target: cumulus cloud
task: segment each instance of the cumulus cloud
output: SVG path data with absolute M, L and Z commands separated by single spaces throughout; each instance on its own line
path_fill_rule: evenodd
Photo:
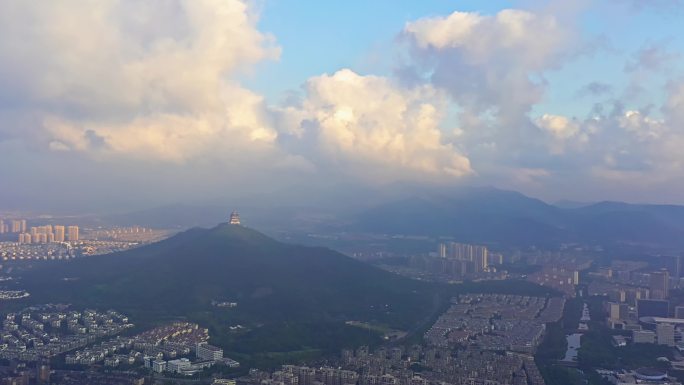
M 504 10 L 494 15 L 486 15 L 468 12 L 455 12 L 446 16 L 423 18 L 406 24 L 401 36 L 408 45 L 410 54 L 398 73 L 409 84 L 427 83 L 449 94 L 458 112 L 459 142 L 469 150 L 469 157 L 480 176 L 506 181 L 516 187 L 548 185 L 563 186 L 566 180 L 593 181 L 608 189 L 617 181 L 665 183 L 680 178 L 684 170 L 679 148 L 684 144 L 684 136 L 678 128 L 684 125 L 684 88 L 678 83 L 669 84 L 667 102 L 659 109 L 648 101 L 645 106 L 626 108 L 639 100 L 625 98 L 610 101 L 615 108 L 605 110 L 599 103 L 584 118 L 575 118 L 562 114 L 545 113 L 541 107 L 550 86 L 545 76 L 550 71 L 557 70 L 582 53 L 587 44 L 580 39 L 576 25 L 557 14 L 533 11 Z M 652 73 L 672 77 L 674 61 L 680 57 L 678 53 L 670 50 L 663 44 L 646 44 L 629 58 L 625 68 L 630 74 L 632 85 L 653 84 Z M 617 93 L 614 85 L 596 81 L 586 85 L 577 92 L 578 97 L 601 97 Z M 670 3 L 660 2 L 657 6 L 664 7 Z
M 454 12 L 449 15 L 424 18 L 407 23 L 399 38 L 408 47 L 408 56 L 403 66 L 413 71 L 403 69 L 401 73 L 413 73 L 414 80 L 418 78 L 449 95 L 455 111 L 453 115 L 460 132 L 457 140 L 468 152 L 469 158 L 480 178 L 518 188 L 523 181 L 546 180 L 553 176 L 548 159 L 566 153 L 569 146 L 582 147 L 583 133 L 564 139 L 560 137 L 573 129 L 572 124 L 554 133 L 548 122 L 544 122 L 546 129 L 540 129 L 547 135 L 541 135 L 538 123 L 530 115 L 534 108 L 544 100 L 549 85 L 546 75 L 548 71 L 559 69 L 582 52 L 583 43 L 578 36 L 572 16 L 555 14 L 552 8 L 537 11 L 506 9 L 492 15 L 469 12 Z M 543 170 L 550 175 L 532 174 L 528 170 Z
M 290 134 L 299 138 L 311 148 L 320 148 L 319 159 L 332 162 L 348 172 L 366 176 L 376 180 L 391 180 L 397 178 L 398 173 L 407 177 L 412 174 L 419 178 L 450 178 L 464 176 L 472 172 L 469 160 L 451 144 L 445 142 L 440 128 L 445 112 L 445 97 L 431 86 L 403 88 L 384 77 L 360 75 L 348 69 L 344 69 L 332 74 L 311 78 L 305 86 L 306 95 L 300 106 L 287 108 L 285 116 Z
M 564 116 L 549 114 L 545 114 L 535 120 L 535 125 L 548 135 L 550 139 L 549 143 L 551 153 L 556 154 L 562 154 L 568 145 L 579 145 L 588 142 L 590 133 L 582 128 L 580 123 L 573 119 Z
M 543 130 L 547 132 L 557 139 L 562 140 L 568 139 L 577 136 L 580 132 L 580 127 L 578 123 L 564 116 L 545 114 L 536 120 L 538 126 Z
M 546 70 L 559 66 L 572 49 L 573 33 L 553 15 L 508 9 L 491 16 L 465 12 L 455 12 L 445 17 L 433 17 L 420 19 L 406 24 L 402 35 L 411 43 L 414 60 L 435 86 L 448 90 L 456 102 L 466 110 L 466 114 L 477 115 L 485 113 L 494 114 L 499 124 L 519 124 L 527 119 L 526 115 L 533 105 L 541 101 L 546 86 L 543 75 Z
M 37 124 L 30 126 L 0 126 L 6 135 L 34 141 L 39 140 L 49 149 L 61 151 L 70 150 L 89 152 L 99 156 L 124 154 L 142 158 L 177 162 L 204 155 L 218 145 L 237 150 L 256 142 L 273 142 L 277 133 L 265 123 L 263 98 L 241 87 L 236 81 L 236 75 L 259 61 L 278 58 L 279 50 L 271 37 L 258 31 L 255 19 L 244 2 L 237 0 L 186 0 L 137 2 L 110 0 L 94 2 L 68 1 L 37 3 L 9 0 L 0 3 L 0 100 L 14 100 L 3 108 L 35 117 Z
M 287 170 L 307 174 L 358 176 L 374 181 L 455 179 L 473 173 L 468 157 L 441 134 L 447 109 L 446 97 L 432 86 L 401 87 L 386 77 L 362 76 L 348 70 L 310 78 L 304 86 L 306 95 L 301 105 L 282 108 L 268 105 L 263 97 L 240 84 L 240 78 L 261 61 L 278 59 L 280 50 L 273 37 L 258 30 L 257 17 L 244 0 L 155 0 L 144 2 L 128 0 L 108 0 L 93 2 L 70 0 L 40 4 L 16 0 L 0 2 L 0 113 L 6 118 L 0 124 L 0 140 L 19 139 L 36 151 L 50 152 L 56 157 L 71 153 L 113 165 L 124 160 L 186 170 L 193 165 L 241 176 L 247 164 L 275 175 Z
M 669 88 L 667 101 L 661 110 L 646 108 L 638 110 L 623 109 L 620 105 L 608 112 L 582 120 L 578 120 L 558 115 L 543 115 L 535 120 L 539 128 L 553 136 L 558 143 L 564 145 L 565 153 L 561 153 L 572 178 L 577 179 L 593 180 L 597 183 L 607 183 L 622 187 L 629 186 L 636 191 L 649 186 L 662 186 L 680 179 L 684 169 L 684 160 L 681 156 L 681 149 L 684 144 L 684 134 L 680 128 L 684 122 L 684 116 L 680 113 L 684 96 L 684 87 L 680 84 L 672 84 Z M 582 138 L 581 146 L 577 146 L 577 140 Z
M 492 15 L 469 12 L 454 12 L 449 15 L 424 18 L 407 23 L 400 36 L 408 48 L 408 56 L 399 74 L 411 74 L 408 83 L 415 84 L 417 79 L 447 93 L 454 107 L 459 133 L 458 142 L 467 149 L 474 168 L 480 177 L 517 188 L 524 182 L 538 185 L 535 181 L 552 180 L 554 173 L 550 159 L 559 159 L 571 149 L 582 149 L 589 134 L 576 122 L 549 114 L 536 119 L 530 116 L 535 107 L 544 101 L 549 85 L 546 75 L 549 71 L 556 70 L 583 53 L 584 44 L 578 35 L 573 15 L 564 14 L 562 5 L 560 10 L 553 7 L 538 11 L 506 9 Z
M 618 122 L 619 126 L 631 134 L 640 141 L 651 140 L 658 140 L 665 134 L 666 130 L 665 124 L 662 119 L 657 119 L 634 110 L 629 110 L 619 117 Z
M 506 9 L 493 16 L 485 16 L 475 13 L 457 11 L 446 17 L 423 18 L 406 24 L 404 32 L 412 38 L 417 46 L 422 49 L 434 49 L 440 51 L 454 49 L 459 51 L 451 53 L 460 56 L 470 64 L 487 64 L 492 58 L 515 54 L 518 58 L 514 62 L 531 70 L 543 70 L 548 64 L 549 58 L 558 52 L 558 43 L 563 40 L 565 33 L 554 16 L 548 15 L 541 15 L 522 10 Z

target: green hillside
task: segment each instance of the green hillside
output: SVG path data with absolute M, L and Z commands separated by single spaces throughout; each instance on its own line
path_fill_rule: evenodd
M 402 278 L 327 249 L 284 244 L 251 229 L 239 226 L 221 225 L 212 229 L 192 229 L 161 242 L 127 252 L 81 259 L 69 263 L 51 264 L 31 272 L 23 279 L 32 292 L 32 300 L 40 302 L 70 302 L 76 305 L 118 309 L 131 315 L 141 323 L 153 323 L 180 317 L 197 321 L 210 327 L 216 342 L 238 352 L 247 353 L 270 351 L 280 352 L 319 349 L 338 350 L 341 346 L 377 342 L 378 337 L 364 330 L 344 325 L 345 321 L 358 320 L 409 331 L 429 318 L 447 297 L 442 287 Z M 212 300 L 238 302 L 236 308 L 220 308 L 212 305 Z M 244 325 L 247 330 L 240 332 L 229 331 L 229 326 Z

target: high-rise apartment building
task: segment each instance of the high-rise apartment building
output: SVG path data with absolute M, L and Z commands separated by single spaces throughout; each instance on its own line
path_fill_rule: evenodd
M 438 256 L 441 258 L 447 258 L 447 245 L 444 243 L 440 243 L 438 246 Z
M 11 232 L 14 233 L 20 233 L 22 228 L 22 221 L 18 220 L 12 220 L 11 223 Z
M 32 238 L 30 234 L 26 233 L 20 233 L 18 238 L 18 242 L 21 244 L 31 244 L 32 242 Z
M 4 220 L 0 219 L 0 234 L 4 234 L 6 232 L 5 229 L 5 225 Z
M 488 251 L 486 247 L 480 246 L 475 246 L 475 253 L 474 257 L 475 267 L 477 271 L 485 271 L 488 267 L 489 263 L 488 256 Z
M 79 227 L 77 226 L 68 226 L 67 231 L 67 239 L 70 241 L 78 241 L 79 239 Z
M 61 225 L 58 225 L 54 226 L 54 241 L 57 242 L 64 242 L 65 240 L 65 227 Z
M 223 351 L 221 348 L 205 343 L 198 343 L 196 347 L 196 353 L 197 357 L 203 360 L 213 360 L 215 361 L 223 359 Z
M 611 302 L 609 305 L 609 316 L 611 320 L 623 320 L 628 318 L 629 308 L 627 304 Z
M 663 269 L 658 271 L 650 273 L 650 298 L 655 299 L 667 299 L 669 296 L 669 272 L 665 269 Z
M 674 256 L 673 271 L 674 278 L 677 280 L 682 277 L 682 273 L 684 273 L 684 256 L 680 255 L 676 255 L 678 256 Z
M 27 226 L 27 221 L 25 220 L 21 220 L 20 223 L 20 230 L 22 233 L 26 232 Z
M 179 373 L 190 368 L 192 364 L 189 359 L 185 358 L 179 358 L 181 359 L 176 359 L 167 361 L 166 371 L 172 372 L 175 373 Z
M 682 319 L 684 319 L 684 306 L 676 306 L 675 309 L 675 318 Z
M 658 323 L 656 326 L 656 331 L 657 343 L 660 345 L 666 345 L 671 347 L 675 346 L 675 336 L 674 338 L 675 327 L 673 324 L 667 323 Z
M 35 235 L 35 240 L 34 238 L 33 243 L 47 243 L 48 241 L 48 236 L 46 233 L 40 232 Z
M 656 341 L 656 333 L 651 330 L 634 330 L 633 333 L 633 342 L 636 343 L 655 343 Z
M 438 255 L 443 258 L 455 259 L 462 261 L 469 261 L 473 263 L 474 271 L 479 272 L 484 271 L 489 267 L 488 254 L 488 249 L 484 246 L 451 242 L 447 244 L 440 244 L 438 250 Z
M 167 362 L 163 360 L 154 360 L 152 364 L 152 368 L 154 372 L 161 373 L 165 371 L 167 366 Z

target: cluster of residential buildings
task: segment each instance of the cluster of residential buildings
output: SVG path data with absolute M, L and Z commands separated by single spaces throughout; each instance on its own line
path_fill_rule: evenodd
M 32 243 L 4 242 L 0 242 L 0 258 L 4 261 L 29 261 L 64 260 L 84 256 L 102 255 L 127 250 L 141 245 L 141 242 L 135 241 L 109 240 L 80 240 L 76 242 Z
M 579 284 L 579 279 L 580 269 L 575 264 L 567 264 L 560 265 L 544 265 L 539 271 L 532 273 L 527 276 L 527 281 L 543 286 L 550 287 L 563 293 L 569 297 L 575 297 L 575 286 Z
M 533 354 L 543 337 L 546 323 L 557 321 L 561 318 L 565 300 L 559 297 L 547 298 L 497 294 L 468 294 L 452 299 L 452 305 L 435 323 L 426 333 L 424 337 L 428 345 L 442 347 L 471 346 L 484 350 L 501 351 L 510 351 L 529 354 Z
M 429 275 L 434 279 L 450 281 L 466 279 L 498 278 L 495 266 L 503 264 L 503 255 L 490 252 L 485 246 L 452 242 L 438 244 L 437 252 L 426 255 L 414 255 L 409 258 L 409 268 L 417 272 Z
M 49 383 L 55 385 L 141 385 L 150 384 L 150 381 L 146 381 L 146 378 L 137 373 L 128 371 L 126 372 L 122 371 L 118 372 L 110 371 L 105 372 L 89 371 L 61 370 L 55 370 L 51 375 Z
M 238 383 L 253 385 L 518 385 L 543 385 L 544 381 L 532 355 L 543 336 L 546 322 L 557 322 L 562 316 L 565 300 L 561 297 L 548 298 L 498 294 L 465 294 L 453 299 L 451 306 L 424 335 L 425 344 L 408 347 L 397 346 L 381 347 L 372 352 L 365 345 L 354 350 L 343 350 L 339 361 L 330 366 L 316 367 L 285 365 L 275 372 L 251 370 L 249 376 L 238 379 Z
M 67 243 L 30 244 L 23 244 L 16 242 L 0 242 L 0 258 L 4 261 L 39 260 L 67 260 L 76 256 L 78 249 Z
M 465 262 L 469 262 L 473 270 L 477 272 L 486 270 L 489 264 L 489 253 L 487 247 L 479 245 L 466 244 L 454 242 L 450 242 L 448 243 L 441 243 L 438 247 L 438 257 Z
M 152 359 L 152 357 L 145 357 L 144 361 L 145 367 L 149 368 L 158 373 L 167 372 L 190 376 L 197 373 L 216 364 L 223 364 L 230 367 L 239 367 L 239 363 L 231 359 L 223 357 L 223 349 L 209 344 L 205 342 L 201 342 L 196 344 L 193 350 L 195 353 L 196 360 L 191 360 L 185 357 L 166 361 L 162 359 Z
M 342 352 L 342 359 L 339 366 L 314 368 L 305 366 L 284 365 L 281 369 L 272 373 L 255 370 L 250 371 L 249 377 L 237 381 L 257 385 L 436 385 L 459 385 L 540 384 L 544 383 L 533 359 L 529 356 L 512 353 L 493 352 L 470 349 L 455 351 L 441 348 L 416 346 L 406 349 L 399 347 L 389 349 L 381 348 L 370 354 L 368 347 L 359 347 L 356 351 L 346 350 Z
M 0 234 L 11 233 L 22 233 L 26 232 L 27 225 L 27 221 L 24 219 L 20 219 L 6 220 L 0 218 Z
M 597 372 L 604 380 L 613 385 L 631 384 L 652 385 L 681 385 L 681 382 L 676 379 L 676 377 L 668 375 L 668 371 L 658 368 L 644 367 L 633 370 L 616 370 L 598 369 Z
M 611 301 L 636 305 L 636 301 L 645 299 L 666 300 L 670 298 L 670 290 L 675 287 L 682 287 L 681 276 L 684 271 L 684 256 L 674 256 L 667 258 L 671 260 L 667 268 L 657 268 L 649 267 L 648 263 L 641 261 L 632 261 L 614 260 L 609 267 L 600 268 L 593 275 L 593 279 L 588 288 L 588 295 L 604 295 L 609 297 Z
M 201 328 L 197 324 L 185 322 L 177 322 L 149 330 L 130 337 L 117 337 L 71 353 L 65 357 L 65 363 L 69 365 L 90 365 L 101 363 L 109 367 L 115 367 L 129 365 L 142 365 L 156 372 L 167 372 L 192 375 L 218 363 L 233 367 L 238 367 L 239 363 L 231 359 L 223 357 L 223 349 L 208 344 L 209 335 L 207 329 Z M 191 360 L 187 357 L 194 355 L 197 359 Z
M 638 300 L 645 299 L 649 299 L 650 293 L 648 286 L 636 286 L 636 280 L 632 283 L 624 283 L 606 280 L 607 279 L 594 279 L 587 285 L 587 291 L 589 295 L 596 295 L 608 297 L 610 301 L 629 304 L 634 306 Z
M 41 385 L 56 384 L 51 377 L 51 370 L 48 362 L 40 363 L 30 366 L 20 362 L 15 362 L 8 366 L 0 366 L 0 385 Z
M 171 233 L 166 230 L 154 229 L 138 226 L 131 226 L 129 227 L 120 227 L 100 229 L 95 229 L 90 231 L 86 231 L 86 235 L 88 239 L 106 241 L 120 241 L 144 243 L 154 242 L 167 237 Z
M 53 306 L 30 308 L 18 313 L 10 313 L 5 316 L 0 331 L 0 358 L 28 362 L 36 362 L 66 352 L 84 347 L 104 337 L 116 335 L 133 326 L 129 323 L 127 317 L 115 311 L 101 312 L 93 310 L 76 311 L 58 310 Z
M 671 257 L 674 262 L 670 268 L 654 268 L 645 262 L 613 260 L 609 267 L 601 268 L 592 273 L 592 280 L 588 287 L 589 294 L 606 296 L 610 300 L 604 304 L 607 327 L 614 329 L 630 331 L 631 337 L 623 335 L 612 336 L 613 345 L 618 347 L 625 346 L 629 343 L 642 344 L 658 344 L 684 351 L 684 306 L 678 305 L 670 296 L 670 289 L 678 286 L 679 276 L 682 272 L 682 257 Z M 668 383 L 669 379 L 666 375 L 654 382 L 640 379 L 640 371 L 618 372 L 605 371 L 604 378 L 616 384 L 635 379 L 640 383 Z M 670 362 L 671 366 L 679 370 L 684 369 L 684 360 Z
M 65 362 L 68 365 L 89 365 L 104 362 L 106 366 L 118 366 L 119 363 L 124 363 L 133 364 L 138 357 L 134 354 L 117 354 L 131 349 L 132 345 L 130 338 L 118 336 L 116 338 L 105 341 L 99 343 L 66 355 Z M 142 361 L 142 357 L 139 357 L 138 361 Z M 116 365 L 112 364 L 114 362 L 118 363 Z
M 35 226 L 30 228 L 30 232 L 21 232 L 18 237 L 18 241 L 20 244 L 43 243 L 66 242 L 64 241 L 74 242 L 79 240 L 79 227 L 74 225 L 66 227 L 62 225 L 45 225 L 43 226 Z
M 610 267 L 601 268 L 593 274 L 593 279 L 588 288 L 590 294 L 607 296 L 611 301 L 605 304 L 606 321 L 608 326 L 613 329 L 627 330 L 632 332 L 632 343 L 651 343 L 677 347 L 684 350 L 684 345 L 680 329 L 684 329 L 684 306 L 674 306 L 670 301 L 670 289 L 677 285 L 681 257 L 673 257 L 675 262 L 674 278 L 668 269 L 651 269 L 646 262 L 613 260 Z M 613 343 L 620 345 L 624 342 L 620 340 Z
M 521 260 L 529 267 L 527 272 L 518 272 L 512 276 L 524 279 L 535 284 L 551 288 L 563 293 L 567 297 L 575 297 L 576 293 L 576 288 L 580 281 L 580 273 L 590 268 L 592 264 L 592 259 L 588 257 L 581 252 L 570 250 L 555 252 L 548 252 L 538 251 L 518 254 L 513 256 L 512 259 L 518 259 L 518 264 Z
M 4 220 L 0 219 L 0 234 L 12 234 L 15 238 L 11 240 L 6 235 L 0 243 L 0 258 L 4 261 L 39 260 L 57 260 L 68 259 L 79 256 L 99 255 L 122 251 L 146 243 L 159 241 L 169 236 L 171 232 L 167 230 L 151 229 L 138 226 L 109 228 L 87 229 L 83 232 L 77 225 L 54 225 L 50 224 L 27 227 L 27 219 Z

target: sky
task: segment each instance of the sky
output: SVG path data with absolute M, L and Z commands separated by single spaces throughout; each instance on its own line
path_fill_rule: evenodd
M 680 24 L 684 3 L 677 0 L 398 1 L 388 0 L 330 2 L 301 0 L 127 0 L 27 2 L 22 0 L 0 0 L 0 208 L 123 210 L 181 202 L 278 202 L 300 204 L 387 194 L 403 188 L 446 191 L 472 185 L 515 190 L 546 200 L 600 201 L 605 200 L 684 204 L 684 40 Z

